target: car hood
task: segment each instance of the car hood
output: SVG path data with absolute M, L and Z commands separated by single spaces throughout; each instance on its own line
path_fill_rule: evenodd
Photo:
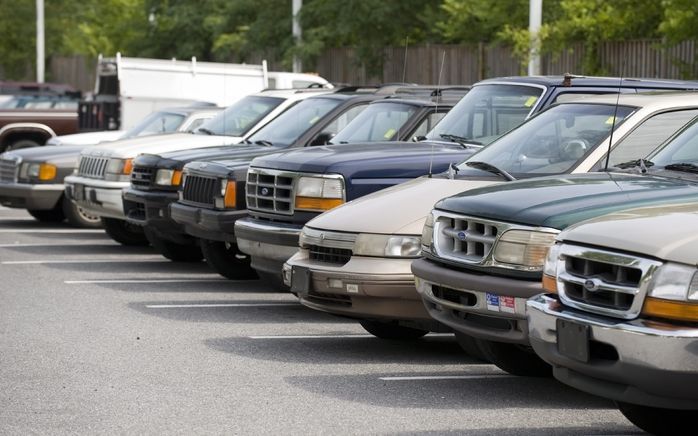
M 570 227 L 560 234 L 558 239 L 617 250 L 632 252 L 665 260 L 698 266 L 698 253 L 696 249 L 698 242 L 698 234 L 695 230 L 698 226 L 698 202 L 694 202 L 668 206 L 662 205 L 626 210 L 591 219 Z
M 236 144 L 242 140 L 238 137 L 193 134 L 189 133 L 170 133 L 172 134 L 157 135 L 126 139 L 112 142 L 87 148 L 83 154 L 100 157 L 133 158 L 140 154 L 145 153 L 157 154 L 171 151 Z
M 136 159 L 135 164 L 139 165 L 173 169 L 182 169 L 186 163 L 197 161 L 208 162 L 213 160 L 218 161 L 223 165 L 230 164 L 236 164 L 240 162 L 248 162 L 257 156 L 268 154 L 272 152 L 269 147 L 252 144 L 240 144 L 235 145 L 190 149 L 164 153 L 157 155 L 148 153 L 142 154 Z
M 5 156 L 19 156 L 24 162 L 43 163 L 50 163 L 62 167 L 75 167 L 80 153 L 86 147 L 83 145 L 66 145 L 54 146 L 48 145 L 46 146 L 34 147 L 7 152 Z
M 297 149 L 269 155 L 255 159 L 252 166 L 273 169 L 317 173 L 339 173 L 349 177 L 365 178 L 370 177 L 417 177 L 426 173 L 423 169 L 429 166 L 429 158 L 432 154 L 441 161 L 450 157 L 454 163 L 460 162 L 479 149 L 473 148 L 465 149 L 458 145 L 452 144 L 417 142 L 393 142 L 345 144 L 311 147 L 304 149 Z M 413 170 L 405 169 L 410 164 Z M 424 165 L 412 165 L 416 162 Z
M 94 145 L 106 141 L 114 141 L 119 139 L 126 131 L 118 131 L 104 131 L 80 133 L 74 134 L 57 136 L 52 138 L 47 141 L 47 145 L 62 145 L 66 146 L 71 145 L 85 145 L 83 146 Z
M 306 223 L 310 227 L 328 230 L 360 233 L 420 235 L 426 217 L 439 199 L 470 189 L 497 183 L 490 180 L 452 180 L 445 178 L 436 178 L 422 177 L 368 195 L 326 212 Z
M 684 201 L 698 200 L 698 184 L 679 179 L 654 176 L 613 173 L 592 173 L 557 177 L 547 177 L 508 183 L 501 185 L 476 189 L 444 199 L 435 205 L 437 209 L 475 217 L 526 225 L 563 229 L 572 224 L 601 215 L 625 209 L 663 203 L 678 203 Z

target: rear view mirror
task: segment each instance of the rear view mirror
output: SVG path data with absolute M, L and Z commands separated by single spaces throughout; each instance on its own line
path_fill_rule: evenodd
M 330 141 L 335 135 L 335 133 L 329 132 L 321 132 L 311 141 L 310 146 L 327 145 Z

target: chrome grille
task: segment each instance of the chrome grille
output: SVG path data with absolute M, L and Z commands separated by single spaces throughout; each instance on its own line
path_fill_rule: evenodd
M 192 203 L 211 207 L 215 207 L 215 198 L 217 193 L 220 194 L 220 182 L 215 178 L 199 176 L 197 175 L 188 174 L 184 176 L 182 194 L 182 200 L 188 203 Z
M 103 179 L 104 177 L 106 168 L 109 158 L 101 157 L 86 156 L 82 156 L 79 164 L 78 171 L 78 175 L 83 177 L 92 178 Z
M 12 158 L 4 157 L 0 159 L 0 183 L 15 183 L 17 180 L 20 163 L 20 158 Z
M 137 166 L 137 165 L 133 167 L 131 174 L 131 185 L 136 188 L 147 188 L 154 185 L 154 177 L 155 179 L 156 168 L 144 166 Z
M 300 239 L 300 245 L 305 248 L 307 246 L 314 245 L 318 246 L 352 250 L 356 239 L 357 235 L 353 233 L 346 233 L 321 230 L 308 227 L 304 227 Z
M 452 215 L 438 215 L 434 223 L 434 241 L 438 254 L 448 258 L 467 261 L 469 263 L 480 263 L 490 254 L 499 232 L 496 224 L 472 218 Z
M 646 293 L 648 284 L 654 271 L 662 262 L 625 254 L 596 249 L 563 244 L 560 249 L 557 266 L 557 274 L 558 290 L 560 297 L 565 304 L 582 310 L 625 319 L 632 319 L 639 315 Z
M 289 215 L 293 214 L 293 196 L 294 174 L 279 171 L 250 168 L 247 175 L 246 191 L 247 205 L 248 209 L 251 210 Z

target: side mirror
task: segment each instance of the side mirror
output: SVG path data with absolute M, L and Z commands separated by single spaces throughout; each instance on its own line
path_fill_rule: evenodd
M 327 145 L 330 141 L 335 135 L 335 133 L 327 132 L 321 132 L 311 141 L 310 146 L 312 146 Z

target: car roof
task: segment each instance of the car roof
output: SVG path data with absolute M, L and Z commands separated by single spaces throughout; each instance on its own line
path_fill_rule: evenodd
M 629 78 L 607 77 L 584 76 L 568 75 L 556 75 L 554 76 L 514 76 L 486 79 L 476 83 L 475 86 L 500 82 L 507 82 L 538 85 L 549 86 L 594 87 L 592 86 L 619 86 L 621 82 L 623 87 L 638 87 L 663 88 L 672 89 L 678 87 L 694 89 L 698 89 L 698 81 L 686 81 L 662 79 Z M 569 81 L 569 85 L 563 84 L 567 80 Z

